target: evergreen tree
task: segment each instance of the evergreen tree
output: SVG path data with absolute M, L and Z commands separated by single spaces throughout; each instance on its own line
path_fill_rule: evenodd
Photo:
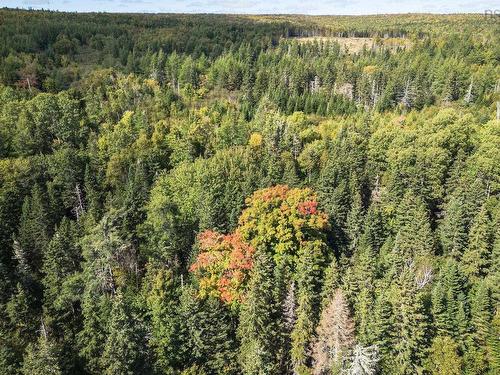
M 146 361 L 145 349 L 143 342 L 142 324 L 137 318 L 131 310 L 131 303 L 125 299 L 121 291 L 119 291 L 114 298 L 109 323 L 109 333 L 106 339 L 101 359 L 103 374 L 112 375 L 130 375 L 140 373 L 146 372 Z
M 278 357 L 282 340 L 282 328 L 279 321 L 280 311 L 274 288 L 274 282 L 273 263 L 269 256 L 258 250 L 248 292 L 245 302 L 241 307 L 240 322 L 238 329 L 238 335 L 241 342 L 240 349 L 240 362 L 243 374 L 257 374 L 280 373 L 280 365 Z
M 447 336 L 437 336 L 434 340 L 429 352 L 429 356 L 426 361 L 426 367 L 431 374 L 436 375 L 458 375 L 462 374 L 461 362 L 462 361 L 458 354 L 458 346 L 453 340 L 453 339 Z
M 377 345 L 366 347 L 358 344 L 354 348 L 351 355 L 348 360 L 347 368 L 346 373 L 350 375 L 373 375 L 377 373 L 378 369 L 378 365 L 379 357 Z
M 491 263 L 491 255 L 493 239 L 493 235 L 491 225 L 489 212 L 485 206 L 483 206 L 473 221 L 469 237 L 469 245 L 463 255 L 462 262 L 462 267 L 465 274 L 474 280 L 487 274 Z
M 80 249 L 77 244 L 77 229 L 75 224 L 66 218 L 63 218 L 53 237 L 49 243 L 46 250 L 43 255 L 43 265 L 42 270 L 44 275 L 42 281 L 44 288 L 44 308 L 46 317 L 52 320 L 57 320 L 58 317 L 63 318 L 73 312 L 60 309 L 61 302 L 66 299 L 71 299 L 71 296 L 65 296 L 64 284 L 68 277 L 79 270 L 80 258 Z M 48 322 L 49 327 L 52 324 Z M 68 308 L 72 306 L 64 306 Z
M 307 244 L 300 252 L 297 272 L 298 278 L 298 297 L 297 301 L 298 305 L 296 312 L 296 320 L 295 325 L 291 334 L 292 343 L 291 348 L 291 358 L 294 369 L 294 373 L 301 373 L 310 365 L 310 349 L 314 333 L 314 328 L 317 324 L 318 316 L 315 312 L 319 310 L 321 299 L 320 291 L 321 291 L 322 270 L 324 266 L 323 254 L 325 253 L 324 244 L 318 240 Z
M 76 372 L 78 367 L 80 366 L 76 349 L 76 334 L 81 328 L 80 321 L 81 317 L 79 304 L 81 285 L 81 279 L 78 273 L 81 259 L 77 236 L 78 230 L 75 223 L 64 217 L 44 252 L 42 271 L 44 275 L 42 281 L 44 288 L 43 313 L 45 323 L 52 332 L 53 337 L 57 339 L 61 354 L 60 366 L 63 371 Z
M 186 359 L 182 350 L 183 347 L 181 329 L 181 317 L 179 311 L 179 298 L 177 289 L 178 285 L 174 281 L 172 271 L 156 270 L 150 265 L 150 282 L 145 285 L 151 284 L 147 293 L 146 297 L 151 318 L 152 337 L 150 343 L 154 350 L 155 354 L 155 370 L 159 373 L 166 374 L 174 372 L 174 370 L 182 367 L 183 360 Z
M 430 257 L 434 254 L 434 239 L 427 213 L 423 202 L 411 192 L 407 193 L 398 207 L 397 222 L 398 227 L 392 256 L 393 268 L 400 270 L 409 262 L 414 262 L 418 265 L 424 262 L 428 262 Z
M 373 333 L 375 337 L 374 341 L 378 348 L 380 356 L 380 368 L 385 372 L 390 373 L 394 366 L 393 350 L 395 343 L 395 336 L 394 325 L 395 325 L 393 309 L 389 299 L 388 292 L 383 292 L 378 296 L 373 313 L 374 315 L 374 324 Z
M 34 185 L 29 196 L 24 200 L 20 222 L 18 239 L 21 247 L 26 254 L 27 262 L 33 275 L 38 276 L 41 269 L 42 260 L 44 251 L 49 241 L 50 236 L 49 227 L 49 221 L 45 205 L 45 200 L 42 191 L 38 185 Z
M 458 197 L 452 196 L 445 209 L 444 218 L 440 227 L 441 242 L 445 253 L 452 255 L 456 259 L 460 259 L 468 244 L 468 226 L 464 201 L 460 196 Z
M 21 373 L 25 375 L 31 375 L 35 374 L 46 375 L 60 375 L 62 372 L 59 366 L 59 360 L 53 344 L 52 344 L 44 331 L 45 328 L 42 327 L 42 333 L 36 345 L 31 344 L 27 347 L 22 366 Z
M 423 292 L 417 289 L 414 278 L 415 276 L 411 269 L 406 269 L 400 274 L 395 285 L 396 289 L 393 296 L 394 316 L 394 357 L 395 372 L 399 374 L 413 374 L 420 370 L 421 362 L 424 353 L 422 349 L 426 347 L 429 335 L 428 328 L 428 317 L 424 302 L 425 296 Z
M 226 305 L 216 298 L 209 298 L 202 300 L 197 299 L 195 292 L 191 287 L 185 287 L 181 299 L 181 310 L 180 315 L 183 322 L 180 330 L 176 333 L 177 339 L 183 339 L 184 335 L 188 338 L 180 345 L 181 351 L 185 345 L 187 363 L 194 363 L 199 369 L 207 374 L 234 374 L 239 372 L 237 361 L 237 355 L 234 318 Z

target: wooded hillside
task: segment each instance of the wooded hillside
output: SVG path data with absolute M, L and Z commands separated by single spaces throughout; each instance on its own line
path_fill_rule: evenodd
M 2 9 L 0 13 L 0 374 L 200 374 L 494 375 L 500 373 L 500 52 L 500 22 L 477 15 L 406 15 L 346 17 L 201 15 L 80 14 Z

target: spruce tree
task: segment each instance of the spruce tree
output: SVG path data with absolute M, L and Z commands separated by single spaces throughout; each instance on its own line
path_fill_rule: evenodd
M 429 356 L 426 360 L 426 369 L 433 375 L 462 375 L 462 360 L 458 353 L 458 345 L 448 336 L 437 336 L 434 340 L 429 352 Z
M 182 350 L 183 346 L 181 330 L 181 317 L 179 311 L 179 297 L 177 288 L 180 286 L 174 281 L 174 277 L 171 271 L 161 269 L 157 270 L 150 264 L 150 268 L 145 287 L 150 289 L 146 291 L 146 299 L 151 319 L 152 336 L 150 340 L 150 344 L 154 350 L 155 362 L 154 368 L 158 373 L 165 374 L 171 373 L 181 367 L 182 363 L 185 359 Z
M 23 204 L 18 237 L 19 242 L 26 255 L 28 264 L 36 277 L 38 277 L 42 265 L 43 253 L 49 241 L 50 236 L 49 225 L 49 220 L 42 191 L 38 185 L 34 185 L 29 196 L 26 197 Z
M 492 310 L 490 292 L 486 282 L 482 281 L 476 285 L 471 294 L 471 321 L 474 333 L 473 334 L 474 341 L 480 346 L 484 346 L 488 337 L 490 330 L 492 318 Z
M 127 301 L 120 290 L 113 299 L 113 305 L 109 322 L 109 332 L 106 339 L 100 360 L 102 364 L 103 374 L 110 375 L 131 375 L 139 373 L 144 373 L 147 365 L 143 362 L 146 360 L 145 349 L 143 342 L 142 324 L 137 318 L 131 308 L 131 301 Z
M 418 265 L 422 262 L 428 262 L 429 258 L 434 254 L 435 245 L 434 244 L 434 236 L 432 232 L 428 216 L 428 213 L 422 200 L 416 196 L 410 191 L 404 197 L 398 207 L 396 219 L 397 232 L 392 256 L 393 268 L 401 270 L 407 262 L 414 262 Z
M 42 333 L 36 345 L 31 344 L 27 347 L 21 370 L 22 375 L 31 375 L 35 374 L 40 375 L 58 375 L 62 374 L 59 364 L 59 361 L 57 353 L 53 345 L 42 327 Z
M 74 372 L 79 365 L 77 358 L 76 334 L 81 327 L 80 322 L 81 317 L 79 301 L 80 297 L 79 293 L 81 278 L 79 273 L 80 269 L 81 253 L 78 244 L 78 230 L 76 224 L 64 217 L 59 226 L 56 230 L 43 255 L 43 276 L 42 283 L 44 287 L 43 313 L 45 323 L 53 333 L 54 338 L 58 340 L 61 352 L 61 360 L 60 364 L 63 371 Z
M 466 208 L 464 204 L 464 199 L 460 196 L 457 197 L 453 196 L 452 197 L 445 207 L 444 217 L 439 228 L 440 230 L 441 243 L 446 254 L 452 255 L 456 259 L 460 259 L 468 244 L 468 226 L 466 214 Z
M 176 339 L 179 344 L 180 355 L 184 355 L 184 361 L 179 364 L 185 367 L 189 364 L 197 367 L 201 373 L 212 374 L 233 374 L 239 371 L 237 360 L 237 346 L 235 336 L 235 323 L 233 313 L 218 299 L 210 297 L 203 299 L 198 298 L 196 291 L 192 286 L 184 286 L 180 300 L 179 314 L 181 321 L 179 329 L 175 334 Z
M 466 275 L 474 281 L 479 277 L 483 277 L 488 273 L 491 262 L 491 256 L 493 240 L 493 235 L 492 231 L 490 214 L 485 206 L 483 206 L 473 221 L 469 237 L 469 245 L 464 254 L 461 262 L 463 271 Z
M 242 371 L 245 375 L 256 374 L 279 373 L 280 369 L 278 355 L 282 341 L 282 329 L 280 319 L 281 312 L 279 308 L 280 304 L 276 299 L 273 267 L 274 263 L 269 256 L 262 251 L 258 251 L 256 258 L 247 296 L 245 301 L 241 308 L 240 319 L 238 330 L 238 335 L 241 342 L 240 349 L 240 362 Z
M 314 334 L 314 329 L 318 320 L 318 314 L 316 313 L 319 309 L 321 300 L 321 280 L 323 279 L 322 270 L 324 267 L 324 261 L 325 245 L 320 241 L 314 241 L 306 244 L 300 252 L 297 272 L 298 282 L 298 297 L 297 301 L 298 305 L 296 312 L 296 320 L 295 325 L 291 334 L 292 343 L 291 352 L 291 358 L 295 373 L 300 373 L 310 365 L 310 349 Z
M 374 342 L 377 346 L 380 354 L 380 366 L 383 371 L 389 373 L 394 366 L 394 362 L 393 351 L 395 342 L 395 338 L 394 323 L 395 325 L 393 308 L 387 291 L 381 291 L 376 301 L 373 313 L 374 317 L 374 322 L 373 333 L 375 337 Z
M 417 289 L 414 278 L 415 276 L 411 269 L 405 269 L 399 276 L 394 286 L 393 298 L 394 314 L 394 362 L 396 373 L 408 375 L 413 374 L 420 370 L 425 348 L 429 337 L 428 326 L 429 320 L 424 302 L 425 298 L 425 294 Z
M 61 300 L 67 296 L 64 296 L 63 285 L 67 278 L 79 270 L 79 265 L 81 260 L 80 249 L 76 242 L 78 242 L 76 225 L 65 217 L 56 230 L 43 255 L 43 276 L 42 283 L 44 287 L 44 308 L 46 317 L 52 320 L 66 317 L 73 312 L 66 309 L 61 309 Z M 70 308 L 73 306 L 64 306 Z

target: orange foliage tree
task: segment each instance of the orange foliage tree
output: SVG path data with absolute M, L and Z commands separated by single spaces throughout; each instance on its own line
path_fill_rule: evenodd
M 241 288 L 247 281 L 254 262 L 252 259 L 254 250 L 251 246 L 242 241 L 238 231 L 233 234 L 225 235 L 212 231 L 204 231 L 198 237 L 200 252 L 194 264 L 190 267 L 190 271 L 195 273 L 199 278 L 199 282 L 200 296 L 213 296 L 219 298 L 226 303 L 241 302 L 242 298 Z
M 300 189 L 296 187 L 292 189 L 285 185 L 278 185 L 273 187 L 257 191 L 246 201 L 247 207 L 240 216 L 238 229 L 243 239 L 257 249 L 262 249 L 273 255 L 276 262 L 289 260 L 294 264 L 299 251 L 307 242 L 317 240 L 324 240 L 324 233 L 328 226 L 328 216 L 319 210 L 316 194 L 309 188 Z
M 229 304 L 241 302 L 244 298 L 244 293 L 253 264 L 253 257 L 256 250 L 265 251 L 273 256 L 276 263 L 285 262 L 290 265 L 293 269 L 301 250 L 307 248 L 307 244 L 312 241 L 324 240 L 324 232 L 328 226 L 328 216 L 319 210 L 316 196 L 311 189 L 292 189 L 285 185 L 279 185 L 257 191 L 246 201 L 247 207 L 239 217 L 239 224 L 234 233 L 227 235 L 208 230 L 201 233 L 198 237 L 200 251 L 195 262 L 190 266 L 190 271 L 196 274 L 199 280 L 200 297 L 211 296 L 219 298 Z

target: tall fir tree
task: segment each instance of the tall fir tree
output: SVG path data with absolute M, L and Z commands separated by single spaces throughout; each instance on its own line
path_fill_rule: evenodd
M 463 271 L 473 282 L 478 278 L 483 277 L 488 273 L 491 262 L 491 256 L 493 241 L 493 235 L 491 223 L 491 217 L 485 204 L 473 220 L 469 236 L 469 246 L 465 251 L 461 263 Z
M 100 360 L 102 364 L 103 374 L 110 375 L 131 375 L 139 373 L 147 373 L 147 354 L 145 349 L 143 324 L 132 310 L 132 305 L 131 301 L 126 300 L 121 291 L 119 290 L 114 298 L 111 313 L 109 320 L 109 332 L 106 339 Z
M 294 373 L 303 373 L 306 368 L 310 366 L 310 359 L 311 355 L 310 350 L 314 335 L 314 329 L 317 323 L 319 317 L 316 311 L 319 311 L 321 300 L 321 281 L 323 277 L 325 246 L 321 241 L 314 241 L 306 244 L 300 252 L 299 257 L 297 273 L 298 296 L 297 300 L 298 306 L 296 312 L 296 322 L 291 334 L 292 343 L 291 348 L 291 358 L 293 365 Z
M 255 262 L 247 296 L 241 309 L 238 333 L 241 342 L 240 349 L 240 362 L 242 371 L 244 375 L 274 373 L 279 373 L 281 365 L 278 355 L 282 344 L 282 330 L 280 319 L 281 312 L 279 308 L 281 304 L 276 299 L 274 275 L 273 269 L 274 263 L 270 257 L 262 251 L 258 251 L 255 256 Z
M 30 344 L 27 349 L 25 354 L 21 371 L 22 375 L 31 375 L 35 374 L 44 375 L 61 375 L 62 373 L 60 368 L 58 355 L 53 344 L 47 336 L 45 330 L 42 326 L 42 333 L 36 345 Z

